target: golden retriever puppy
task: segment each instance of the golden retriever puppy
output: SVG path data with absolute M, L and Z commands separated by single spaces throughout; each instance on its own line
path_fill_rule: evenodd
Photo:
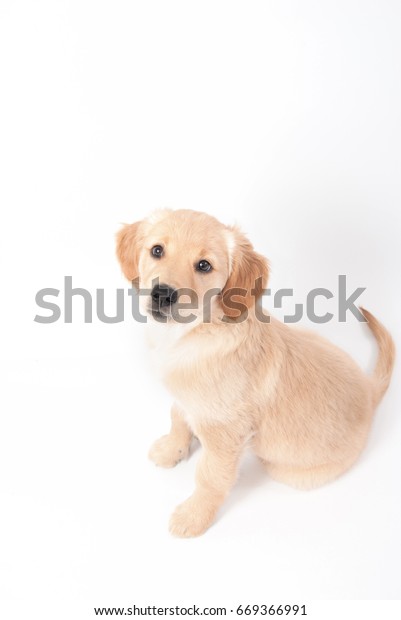
M 124 274 L 139 289 L 141 310 L 147 317 L 149 342 L 157 368 L 173 397 L 170 433 L 155 442 L 148 455 L 158 465 L 171 468 L 187 456 L 192 436 L 199 438 L 203 450 L 197 467 L 195 492 L 174 511 L 170 523 L 170 532 L 184 537 L 200 535 L 212 524 L 218 510 L 235 481 L 238 465 L 245 447 L 250 447 L 260 458 L 273 478 L 304 490 L 332 480 L 347 470 L 357 459 L 366 442 L 374 410 L 388 387 L 394 360 L 394 345 L 388 332 L 369 312 L 362 310 L 378 342 L 378 360 L 373 376 L 366 375 L 347 354 L 317 335 L 289 326 L 261 313 L 261 296 L 268 280 L 268 263 L 237 228 L 225 226 L 209 215 L 194 210 L 159 210 L 143 221 L 124 226 L 117 236 L 117 254 Z

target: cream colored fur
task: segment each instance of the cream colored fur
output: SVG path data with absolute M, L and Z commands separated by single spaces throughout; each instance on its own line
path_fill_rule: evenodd
M 379 354 L 376 370 L 372 376 L 366 375 L 347 354 L 319 336 L 284 324 L 272 318 L 270 323 L 259 322 L 255 314 L 260 295 L 267 282 L 268 265 L 238 229 L 227 227 L 208 215 L 188 210 L 175 211 L 163 210 L 141 222 L 125 226 L 117 235 L 117 254 L 126 277 L 147 289 L 154 278 L 175 288 L 189 287 L 196 291 L 201 303 L 194 322 L 186 325 L 174 323 L 159 324 L 149 317 L 149 343 L 159 371 L 174 400 L 171 415 L 171 432 L 153 444 L 149 456 L 158 465 L 171 468 L 187 456 L 192 437 L 196 435 L 203 447 L 197 470 L 194 494 L 177 508 L 171 517 L 170 531 L 177 536 L 195 536 L 203 533 L 212 523 L 218 510 L 235 481 L 240 458 L 247 445 L 259 456 L 272 478 L 306 490 L 332 480 L 347 470 L 357 459 L 366 443 L 375 408 L 388 386 L 394 361 L 394 345 L 388 332 L 368 311 L 362 310 L 378 342 Z M 242 300 L 248 314 L 245 321 L 240 320 L 226 297 L 234 286 L 244 289 Z M 206 290 L 216 288 L 222 293 L 214 297 L 210 324 L 203 323 L 203 301 Z M 196 273 L 194 263 L 205 258 L 213 265 L 212 273 Z M 150 249 L 160 243 L 165 249 L 164 257 L 155 260 Z M 143 298 L 143 309 L 149 310 L 149 299 Z M 256 284 L 256 296 L 250 293 Z

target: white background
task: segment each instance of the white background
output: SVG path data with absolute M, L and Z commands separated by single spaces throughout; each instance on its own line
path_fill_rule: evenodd
M 272 264 L 271 288 L 294 287 L 296 302 L 304 302 L 308 289 L 322 285 L 336 292 L 338 274 L 347 274 L 349 287 L 366 286 L 361 302 L 381 319 L 400 343 L 400 311 L 401 95 L 400 5 L 397 1 L 132 2 L 2 2 L 0 6 L 1 240 L 1 429 L 0 433 L 1 587 L 8 618 L 91 618 L 93 605 L 211 605 L 300 603 L 310 599 L 400 599 L 401 449 L 400 387 L 396 369 L 392 386 L 378 410 L 367 449 L 356 466 L 338 481 L 314 492 L 298 492 L 268 479 L 255 459 L 245 458 L 236 486 L 212 529 L 196 540 L 173 539 L 166 528 L 173 507 L 191 493 L 199 450 L 174 470 L 160 470 L 147 460 L 148 445 L 168 429 L 170 398 L 154 378 L 146 361 L 142 326 L 128 319 L 119 325 L 83 324 L 82 300 L 74 300 L 74 323 L 35 324 L 35 293 L 46 286 L 62 290 L 64 275 L 72 275 L 74 286 L 106 290 L 106 310 L 113 314 L 116 287 L 127 287 L 114 256 L 114 235 L 121 222 L 137 221 L 159 206 L 205 210 L 228 224 L 238 223 Z M 366 369 L 372 369 L 377 349 L 366 328 L 351 317 L 348 323 L 306 324 L 346 349 Z M 319 311 L 336 311 L 336 299 L 319 304 Z M 65 610 L 75 604 L 74 615 Z

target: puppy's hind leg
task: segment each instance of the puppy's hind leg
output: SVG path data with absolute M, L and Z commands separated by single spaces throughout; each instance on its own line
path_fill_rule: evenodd
M 171 428 L 169 434 L 162 437 L 154 442 L 150 449 L 148 456 L 156 465 L 167 468 L 173 467 L 188 456 L 190 444 L 192 439 L 192 432 L 179 411 L 174 404 L 171 411 Z
M 352 461 L 343 463 L 329 463 L 307 468 L 300 468 L 269 463 L 265 463 L 268 474 L 276 481 L 281 482 L 298 489 L 305 490 L 313 489 L 332 481 L 337 478 L 350 468 L 356 459 L 354 458 Z

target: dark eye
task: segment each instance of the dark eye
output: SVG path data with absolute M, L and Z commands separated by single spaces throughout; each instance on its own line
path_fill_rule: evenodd
M 151 253 L 152 255 L 157 258 L 161 258 L 164 252 L 164 250 L 162 246 L 160 245 L 156 245 L 152 248 Z
M 206 260 L 201 260 L 196 266 L 197 271 L 206 272 L 207 272 L 211 271 L 212 267 L 212 265 Z

